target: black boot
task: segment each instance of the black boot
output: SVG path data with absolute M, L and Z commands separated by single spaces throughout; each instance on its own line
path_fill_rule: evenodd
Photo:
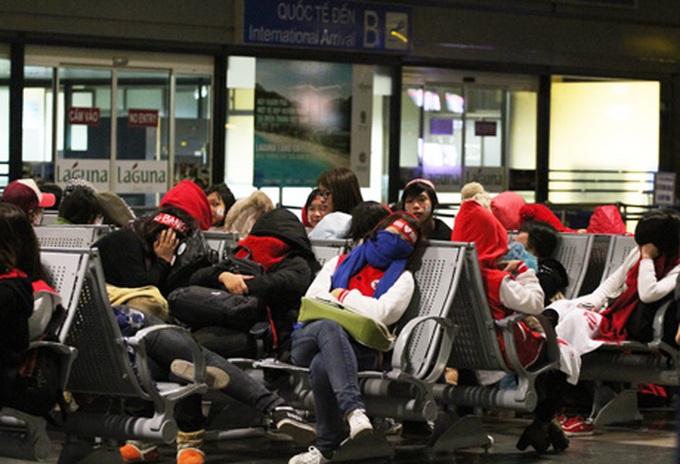
M 548 425 L 548 435 L 553 448 L 556 452 L 560 452 L 565 450 L 568 448 L 570 441 L 564 433 L 560 426 L 554 418 Z
M 548 433 L 548 423 L 535 419 L 524 431 L 516 445 L 517 449 L 523 451 L 530 445 L 539 453 L 543 454 L 547 451 L 551 443 Z

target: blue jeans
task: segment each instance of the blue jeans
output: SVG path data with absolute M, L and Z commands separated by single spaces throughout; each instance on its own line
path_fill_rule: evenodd
M 259 382 L 251 377 L 245 372 L 222 357 L 206 349 L 202 349 L 205 360 L 207 366 L 214 366 L 226 372 L 230 378 L 229 384 L 221 391 L 234 399 L 253 407 L 264 414 L 268 414 L 273 408 L 285 404 L 283 399 L 267 389 Z M 191 361 L 190 343 L 197 343 L 191 339 L 174 331 L 162 330 L 151 333 L 146 339 L 146 344 L 150 367 L 153 378 L 158 381 L 173 380 L 178 379 L 170 379 L 170 365 L 174 359 L 182 359 Z M 185 432 L 195 431 L 204 427 L 201 406 L 201 395 L 193 395 L 178 402 L 175 411 L 179 429 Z M 147 315 L 146 325 L 155 325 L 157 321 Z
M 322 451 L 331 451 L 336 449 L 347 435 L 344 424 L 347 414 L 355 409 L 365 408 L 358 386 L 358 370 L 377 369 L 378 356 L 377 352 L 354 341 L 338 323 L 330 320 L 318 320 L 306 324 L 293 333 L 292 354 L 293 363 L 310 369 L 309 378 L 314 397 L 317 423 L 317 434 L 316 447 Z

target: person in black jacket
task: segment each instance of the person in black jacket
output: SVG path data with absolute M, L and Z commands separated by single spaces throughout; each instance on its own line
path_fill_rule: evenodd
M 228 259 L 210 267 L 198 270 L 192 277 L 191 284 L 214 288 L 225 289 L 233 295 L 245 295 L 258 297 L 262 303 L 261 321 L 265 327 L 270 327 L 270 322 L 274 324 L 273 339 L 269 340 L 271 347 L 281 352 L 293 329 L 301 299 L 319 268 L 304 227 L 298 218 L 291 212 L 285 209 L 274 209 L 258 218 L 247 237 L 239 242 L 236 251 L 236 258 L 248 258 L 262 265 L 264 273 L 257 276 L 243 275 L 228 271 Z M 254 335 L 237 329 L 217 325 L 196 330 L 195 335 L 202 345 L 228 358 L 239 356 L 256 356 L 256 340 Z M 212 316 L 218 321 L 223 320 L 218 312 Z M 216 308 L 202 307 L 202 311 L 209 312 Z M 170 309 L 172 315 L 172 303 Z
M 422 227 L 424 237 L 433 240 L 442 240 L 449 241 L 451 237 L 452 229 L 440 219 L 434 216 L 435 211 L 439 204 L 434 184 L 428 179 L 417 178 L 408 182 L 404 188 L 400 204 L 401 208 L 417 217 Z
M 33 311 L 33 292 L 31 281 L 26 272 L 18 267 L 20 259 L 17 255 L 22 248 L 22 243 L 25 239 L 14 226 L 18 218 L 23 220 L 28 228 L 30 228 L 28 217 L 15 205 L 0 202 L 0 263 L 0 300 L 2 304 L 0 308 L 0 408 L 10 402 L 16 383 L 20 367 L 29 344 L 29 332 L 28 321 Z M 33 243 L 37 254 L 37 241 L 33 237 Z
M 99 249 L 106 283 L 117 287 L 136 288 L 150 285 L 157 287 L 164 296 L 179 286 L 188 284 L 189 275 L 195 271 L 192 263 L 188 263 L 186 257 L 190 256 L 200 244 L 194 241 L 196 237 L 200 243 L 205 239 L 198 235 L 197 229 L 208 230 L 211 223 L 211 210 L 205 192 L 193 182 L 184 180 L 180 182 L 163 196 L 158 209 L 149 215 L 133 221 L 124 228 L 117 230 L 106 235 L 92 245 Z M 191 272 L 184 278 L 183 270 L 185 265 L 191 265 Z M 205 261 L 205 266 L 211 264 Z
M 538 260 L 537 276 L 545 297 L 544 302 L 546 306 L 556 299 L 564 298 L 564 292 L 568 284 L 568 275 L 563 265 L 557 260 L 551 257 L 559 242 L 560 237 L 557 229 L 548 223 L 534 220 L 523 223 L 513 240 L 523 244 L 527 251 L 536 256 Z

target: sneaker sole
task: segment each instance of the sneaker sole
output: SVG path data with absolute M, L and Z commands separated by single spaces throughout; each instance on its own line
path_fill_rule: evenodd
M 594 431 L 580 432 L 572 432 L 564 431 L 563 429 L 564 434 L 568 437 L 590 436 L 594 435 Z
M 304 424 L 288 419 L 283 419 L 276 424 L 276 429 L 280 432 L 285 434 L 291 437 L 296 444 L 308 444 L 313 442 L 316 438 L 316 431 L 311 425 Z
M 226 387 L 229 383 L 230 379 L 228 374 L 222 370 L 213 366 L 206 366 L 205 384 L 211 389 L 216 390 L 220 390 Z M 194 364 L 186 360 L 176 359 L 171 364 L 171 372 L 178 377 L 189 382 L 194 382 L 195 374 L 195 368 Z
M 356 440 L 369 435 L 373 434 L 374 429 L 372 428 L 366 428 L 357 432 L 354 436 L 350 436 L 351 441 L 352 440 Z

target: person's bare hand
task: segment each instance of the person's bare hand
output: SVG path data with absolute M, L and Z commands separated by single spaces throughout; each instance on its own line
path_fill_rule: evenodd
M 236 274 L 229 272 L 223 272 L 219 275 L 218 279 L 224 286 L 229 292 L 233 294 L 244 295 L 248 294 L 249 289 L 246 284 L 246 280 L 250 280 L 254 277 L 252 276 Z
M 177 237 L 174 230 L 168 228 L 161 232 L 153 245 L 154 251 L 157 257 L 171 263 L 177 248 L 180 242 Z
M 520 260 L 510 260 L 508 261 L 504 261 L 499 263 L 500 270 L 511 273 L 516 271 L 517 267 L 523 262 Z
M 337 289 L 333 289 L 330 293 L 338 300 L 341 294 L 345 289 L 341 288 L 335 288 Z
M 640 246 L 641 253 L 642 259 L 654 259 L 660 255 L 660 251 L 658 249 L 653 243 L 647 243 Z

